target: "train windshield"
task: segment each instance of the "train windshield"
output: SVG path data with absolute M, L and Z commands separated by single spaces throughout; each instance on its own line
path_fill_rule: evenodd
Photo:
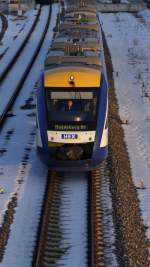
M 87 88 L 77 89 L 67 91 L 67 88 L 62 89 L 54 89 L 46 88 L 46 96 L 47 108 L 48 120 L 49 122 L 54 121 L 96 121 L 96 115 L 98 96 L 98 92 L 99 90 L 95 88 L 89 88 L 87 91 Z

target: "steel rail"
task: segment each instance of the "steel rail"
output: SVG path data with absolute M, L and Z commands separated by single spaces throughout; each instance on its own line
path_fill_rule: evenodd
M 90 193 L 91 195 L 90 197 L 91 201 L 90 206 L 91 204 L 91 267 L 104 267 L 106 266 L 104 254 L 104 246 L 103 227 L 103 212 L 101 202 L 101 179 L 100 170 L 98 169 L 91 173 L 90 181 L 91 183 L 90 189 L 91 189 Z
M 50 175 L 50 179 L 48 179 L 47 190 L 43 206 L 43 211 L 41 217 L 41 223 L 39 231 L 40 232 L 39 235 L 37 243 L 38 243 L 37 247 L 37 251 L 35 253 L 35 259 L 34 257 L 32 266 L 35 267 L 40 267 L 44 266 L 43 263 L 44 262 L 48 261 L 44 254 L 46 250 L 46 246 L 47 246 L 45 242 L 46 241 L 46 237 L 49 237 L 48 233 L 49 229 L 49 226 L 47 222 L 50 221 L 50 216 L 54 217 L 53 212 L 53 206 L 55 203 L 55 199 L 57 202 L 57 197 L 58 185 L 56 179 L 57 174 L 54 172 Z M 57 219 L 54 218 L 54 223 L 56 224 Z

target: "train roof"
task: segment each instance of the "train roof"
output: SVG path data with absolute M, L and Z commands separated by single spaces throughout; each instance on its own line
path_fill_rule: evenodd
M 96 8 L 92 5 L 88 5 L 84 6 L 69 6 L 66 11 L 66 13 L 75 13 L 73 14 L 77 13 L 92 14 L 90 15 L 96 16 Z
M 94 66 L 100 68 L 101 65 L 102 67 L 102 63 L 100 59 L 97 55 L 83 56 L 66 56 L 59 54 L 61 55 L 58 55 L 48 56 L 45 62 L 45 69 L 57 67 L 63 65 L 73 66 L 74 65 L 82 65 L 86 67 L 87 66 Z
M 98 39 L 93 37 L 81 36 L 79 38 L 75 37 L 75 39 L 73 36 L 69 36 L 61 37 L 60 35 L 60 38 L 58 34 L 56 38 L 55 37 L 54 43 L 58 43 L 65 42 L 63 43 L 69 42 L 73 43 L 75 42 L 79 42 L 83 43 L 81 42 L 90 43 L 99 43 Z
M 92 22 L 97 21 L 97 17 L 96 16 L 92 16 L 82 13 L 74 13 L 76 14 L 72 13 L 69 13 L 65 15 L 64 18 L 66 22 L 66 20 L 68 21 L 72 21 L 79 22 L 77 21 L 86 22 Z
M 100 83 L 102 66 L 102 60 L 100 50 L 100 29 L 98 20 L 96 10 L 93 5 L 79 6 L 70 6 L 65 12 L 65 20 L 61 22 L 58 27 L 60 31 L 56 33 L 55 38 L 51 46 L 50 52 L 47 56 L 45 63 L 44 78 L 44 83 L 45 87 L 99 87 Z
M 100 51 L 100 45 L 98 41 L 96 42 L 89 42 L 83 41 L 85 42 L 75 42 L 77 43 L 69 42 L 54 42 L 51 47 L 52 50 L 61 50 L 65 51 L 69 53 L 69 51 L 74 51 L 81 52 L 81 53 L 85 51 Z
M 79 16 L 79 15 L 88 17 L 90 19 L 98 17 L 97 16 L 97 14 L 89 11 L 85 11 L 80 10 L 76 11 L 66 11 L 65 16 L 66 17 L 72 17 Z
M 96 22 L 96 24 L 83 24 L 79 23 L 81 24 L 71 23 L 67 22 L 69 23 L 63 23 L 59 25 L 59 30 L 62 31 L 70 30 L 68 31 L 72 30 L 70 31 L 77 30 L 87 30 L 94 31 L 98 32 L 99 30 L 99 26 Z
M 56 34 L 56 38 L 59 37 L 64 37 L 65 39 L 65 37 L 69 38 L 67 37 L 74 38 L 79 38 L 83 37 L 85 38 L 90 36 L 92 38 L 98 38 L 99 40 L 99 32 L 96 31 L 92 31 L 88 29 L 76 29 L 76 27 L 73 31 L 69 28 L 66 30 L 61 30 L 61 32 L 59 32 Z
M 91 25 L 98 24 L 98 18 L 95 18 L 90 20 L 87 18 L 82 19 L 78 19 L 73 17 L 74 18 L 66 18 L 63 22 L 64 24 L 77 25 Z
M 100 84 L 101 74 L 100 70 L 98 69 L 89 68 L 81 66 L 79 67 L 73 66 L 65 67 L 67 66 L 62 66 L 56 69 L 49 69 L 45 71 L 44 76 L 44 85 L 47 89 L 48 88 L 52 87 L 53 89 L 56 88 L 64 88 L 68 87 L 73 88 L 78 88 L 84 87 L 82 88 L 93 87 L 91 88 L 95 87 L 99 88 Z

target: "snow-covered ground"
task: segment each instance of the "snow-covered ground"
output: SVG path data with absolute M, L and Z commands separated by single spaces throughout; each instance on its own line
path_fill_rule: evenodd
M 53 29 L 55 25 L 58 9 L 58 5 L 53 5 L 51 21 L 47 34 L 47 38 L 46 38 L 39 55 L 30 74 L 29 74 L 28 79 L 25 83 L 22 92 L 13 109 L 12 112 L 14 116 L 10 117 L 0 133 L 0 188 L 2 188 L 3 194 L 0 194 L 0 226 L 3 221 L 3 216 L 7 208 L 7 206 L 13 195 L 17 193 L 17 206 L 15 210 L 15 215 L 13 224 L 11 228 L 9 239 L 3 260 L 0 264 L 3 267 L 31 267 L 32 255 L 36 238 L 36 233 L 41 211 L 42 199 L 44 193 L 46 180 L 47 169 L 40 161 L 37 157 L 35 139 L 35 98 L 36 90 L 33 89 L 35 83 L 38 79 L 43 67 L 44 59 L 48 50 L 53 34 Z M 34 98 L 31 104 L 31 109 L 21 109 L 29 98 Z M 38 31 L 41 31 L 40 26 Z
M 27 12 L 26 12 L 22 18 L 20 18 L 17 16 L 8 15 L 6 16 L 8 21 L 8 27 L 6 31 L 0 46 L 0 57 L 2 57 L 0 61 L 0 74 L 2 71 L 6 66 L 10 60 L 11 58 L 18 49 L 30 30 L 35 19 L 38 11 L 36 10 L 31 10 Z
M 49 13 L 49 10 L 45 5 L 42 9 L 40 18 L 38 23 L 36 26 L 35 30 L 32 34 L 30 39 L 27 44 L 23 50 L 21 55 L 14 66 L 12 70 L 8 73 L 7 77 L 1 86 L 0 94 L 0 98 L 3 99 L 0 106 L 0 115 L 4 112 L 6 105 L 7 104 L 14 93 L 26 69 L 29 64 L 34 53 L 39 43 L 41 37 L 43 33 L 43 29 L 45 29 L 45 25 L 46 25 Z M 5 65 L 2 61 L 2 65 L 0 65 L 0 70 L 1 72 L 1 67 Z M 13 49 L 11 52 L 11 57 L 13 54 Z M 11 84 L 10 81 L 14 81 Z
M 150 205 L 149 207 L 150 199 L 150 30 L 150 10 L 146 10 L 136 15 L 124 13 L 110 14 L 100 14 L 100 18 L 110 51 L 114 70 L 114 79 L 117 97 L 119 105 L 119 111 L 122 121 L 128 123 L 123 125 L 125 136 L 125 140 L 127 144 L 131 165 L 133 179 L 138 191 L 138 195 L 140 200 L 140 206 L 145 225 L 148 226 L 147 235 L 150 240 Z

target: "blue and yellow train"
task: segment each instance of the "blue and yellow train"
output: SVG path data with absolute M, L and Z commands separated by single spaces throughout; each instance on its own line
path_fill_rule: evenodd
M 66 10 L 66 14 L 63 21 L 59 26 L 59 32 L 56 34 L 49 53 L 46 58 L 44 71 L 40 79 L 40 85 L 37 94 L 37 145 L 40 156 L 50 169 L 65 171 L 67 170 L 80 171 L 87 171 L 96 169 L 107 156 L 108 146 L 108 126 L 107 122 L 108 102 L 108 88 L 106 75 L 100 26 L 96 11 L 90 11 L 85 5 L 82 10 L 77 8 Z

